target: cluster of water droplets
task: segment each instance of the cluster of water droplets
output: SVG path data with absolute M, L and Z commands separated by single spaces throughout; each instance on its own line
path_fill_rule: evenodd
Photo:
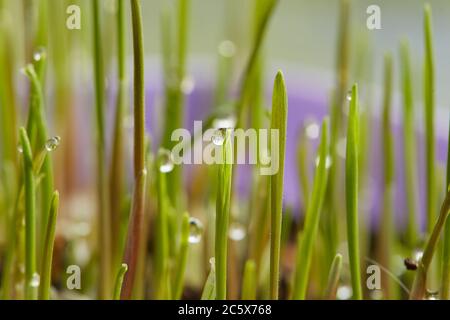
M 61 139 L 59 136 L 54 136 L 46 141 L 45 145 L 45 149 L 49 152 L 53 151 L 59 146 Z

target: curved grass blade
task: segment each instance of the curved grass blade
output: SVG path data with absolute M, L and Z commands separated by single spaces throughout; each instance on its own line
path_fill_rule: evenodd
M 444 201 L 441 207 L 440 213 L 438 219 L 430 236 L 426 244 L 424 252 L 419 264 L 414 281 L 412 289 L 410 293 L 410 300 L 420 300 L 425 298 L 426 292 L 426 288 L 428 272 L 432 261 L 441 232 L 444 227 L 445 222 L 450 212 L 450 190 L 448 190 Z
M 359 242 L 358 205 L 358 187 L 359 171 L 358 167 L 359 137 L 359 121 L 358 88 L 356 84 L 352 87 L 352 92 L 350 104 L 350 111 L 348 125 L 346 153 L 346 172 L 345 176 L 346 192 L 347 224 L 347 236 L 351 279 L 353 295 L 353 299 L 360 300 L 363 298 L 362 294 L 360 256 Z
M 279 278 L 281 242 L 282 213 L 283 197 L 284 171 L 285 153 L 286 143 L 288 105 L 286 88 L 282 72 L 278 71 L 274 82 L 272 106 L 272 113 L 271 130 L 277 130 L 279 139 L 277 145 L 272 144 L 271 148 L 278 147 L 278 152 L 274 152 L 275 158 L 271 160 L 275 162 L 275 167 L 278 168 L 278 172 L 271 176 L 270 188 L 271 190 L 271 226 L 270 249 L 270 296 L 273 300 L 278 299 L 279 291 Z
M 210 261 L 210 271 L 209 273 L 202 292 L 201 299 L 202 300 L 214 300 L 216 297 L 216 279 L 215 262 L 215 258 L 211 258 Z
M 314 244 L 316 241 L 322 207 L 325 195 L 327 185 L 328 175 L 327 161 L 329 148 L 328 143 L 328 118 L 323 121 L 321 132 L 322 134 L 319 149 L 319 161 L 314 180 L 312 193 L 310 197 L 308 208 L 305 219 L 305 225 L 303 233 L 298 236 L 299 241 L 297 249 L 297 257 L 292 298 L 297 300 L 300 299 L 305 299 L 308 287 L 312 256 Z
M 336 298 L 336 294 L 338 287 L 341 272 L 342 266 L 342 255 L 340 254 L 336 254 L 335 258 L 333 260 L 332 264 L 330 268 L 325 295 L 326 299 L 330 300 L 334 300 Z
M 123 263 L 120 267 L 116 277 L 115 286 L 113 296 L 113 300 L 120 300 L 122 288 L 124 277 L 127 271 L 128 271 L 128 267 L 127 264 Z

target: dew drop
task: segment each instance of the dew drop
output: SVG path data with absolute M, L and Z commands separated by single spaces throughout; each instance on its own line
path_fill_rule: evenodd
M 328 155 L 327 155 L 325 164 L 325 168 L 328 169 L 331 167 L 332 163 L 331 157 Z M 317 157 L 315 162 L 316 166 L 319 166 L 320 161 L 320 157 Z
M 17 149 L 19 153 L 23 153 L 23 147 L 20 143 L 17 145 Z
M 351 101 L 352 99 L 352 92 L 353 91 L 349 90 L 346 95 L 346 99 L 347 101 Z
M 336 151 L 339 157 L 340 157 L 343 159 L 347 158 L 346 157 L 346 151 L 347 139 L 344 137 L 338 140 L 336 147 Z
M 229 238 L 232 240 L 237 242 L 243 240 L 246 236 L 246 231 L 245 226 L 237 222 L 233 222 L 230 226 L 229 231 Z
M 160 172 L 164 173 L 168 173 L 172 171 L 174 169 L 174 165 L 172 153 L 169 150 L 163 149 L 159 151 L 159 159 L 160 163 L 159 168 Z
M 222 128 L 215 130 L 211 140 L 215 145 L 219 146 L 223 145 L 226 137 L 226 130 L 228 129 Z
M 49 152 L 54 151 L 59 145 L 61 140 L 59 136 L 55 136 L 47 140 L 45 144 L 45 149 Z
M 352 289 L 350 286 L 346 285 L 342 286 L 341 286 L 337 289 L 336 298 L 340 300 L 347 300 L 351 298 L 352 294 Z
M 310 139 L 317 139 L 319 136 L 320 132 L 320 128 L 317 122 L 312 122 L 308 124 L 305 129 L 306 136 Z
M 213 123 L 213 127 L 217 129 L 223 128 L 230 129 L 234 128 L 236 125 L 236 117 L 233 115 L 231 115 L 227 117 L 219 118 L 214 119 Z
M 196 244 L 200 242 L 202 237 L 203 229 L 203 225 L 200 220 L 192 217 L 189 220 L 189 235 L 188 242 L 192 244 Z
M 236 52 L 236 48 L 235 43 L 229 40 L 225 40 L 221 42 L 218 47 L 218 51 L 220 55 L 226 58 L 230 58 L 234 56 Z
M 188 95 L 192 93 L 195 88 L 195 83 L 194 79 L 190 76 L 185 76 L 181 82 L 180 87 L 181 91 L 186 95 Z
M 439 292 L 437 291 L 433 291 L 427 290 L 426 297 L 425 299 L 428 300 L 439 300 Z
M 39 47 L 33 54 L 33 60 L 36 62 L 38 62 L 46 58 L 47 53 L 45 48 L 43 47 Z
M 32 276 L 32 278 L 30 282 L 30 286 L 35 288 L 39 286 L 40 284 L 40 277 L 38 273 L 34 273 Z

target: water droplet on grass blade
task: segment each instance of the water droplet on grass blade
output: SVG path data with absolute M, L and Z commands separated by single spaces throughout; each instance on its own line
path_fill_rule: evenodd
M 237 222 L 233 222 L 230 226 L 229 233 L 229 238 L 234 241 L 239 241 L 243 240 L 246 236 L 246 231 L 245 226 Z
M 213 127 L 217 129 L 223 128 L 230 129 L 234 128 L 236 125 L 236 117 L 233 115 L 231 115 L 227 117 L 219 118 L 214 119 L 213 123 Z
M 45 48 L 43 47 L 39 47 L 33 54 L 33 60 L 36 62 L 38 62 L 46 58 L 47 53 Z
M 347 300 L 351 298 L 352 294 L 352 289 L 350 286 L 344 285 L 345 286 L 341 286 L 337 289 L 336 298 L 340 300 Z
M 34 273 L 31 280 L 30 285 L 31 286 L 35 288 L 39 286 L 40 284 L 40 277 L 38 273 Z
M 227 129 L 223 128 L 222 128 L 215 130 L 211 140 L 215 145 L 219 146 L 223 145 L 226 137 L 226 133 Z
M 45 144 L 45 149 L 50 152 L 55 150 L 59 145 L 61 140 L 59 136 L 55 136 L 47 140 Z
M 331 157 L 328 155 L 327 155 L 325 164 L 325 168 L 328 169 L 331 167 L 332 163 Z M 317 157 L 315 162 L 316 166 L 319 166 L 320 161 L 320 157 Z
M 220 55 L 226 58 L 230 58 L 234 56 L 236 51 L 236 48 L 235 43 L 229 40 L 225 40 L 221 42 L 218 47 L 218 51 Z
M 317 139 L 319 136 L 320 132 L 320 128 L 318 123 L 314 121 L 312 121 L 306 126 L 305 130 L 306 136 L 310 139 Z
M 351 101 L 352 99 L 352 92 L 353 91 L 349 90 L 346 95 L 346 99 L 347 101 Z
M 200 242 L 202 237 L 203 229 L 203 225 L 200 220 L 192 217 L 189 220 L 189 229 L 190 227 L 188 242 L 192 244 L 196 244 Z
M 195 83 L 194 79 L 190 76 L 185 76 L 181 82 L 180 87 L 181 91 L 186 95 L 188 95 L 192 93 L 195 87 Z
M 172 154 L 169 150 L 163 149 L 159 151 L 159 168 L 160 172 L 164 173 L 168 173 L 172 171 L 174 167 L 174 163 Z
M 19 153 L 23 153 L 23 147 L 20 143 L 17 145 L 17 149 Z

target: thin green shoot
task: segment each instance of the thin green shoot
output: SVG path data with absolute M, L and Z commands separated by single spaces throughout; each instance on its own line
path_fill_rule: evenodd
M 313 252 L 314 244 L 317 240 L 317 235 L 319 226 L 320 216 L 327 186 L 328 172 L 327 163 L 329 146 L 328 145 L 328 119 L 324 119 L 321 130 L 321 139 L 319 147 L 319 161 L 314 180 L 312 193 L 308 202 L 309 203 L 305 219 L 305 226 L 302 234 L 298 236 L 299 242 L 297 249 L 297 257 L 292 297 L 297 300 L 306 298 L 309 281 L 309 277 Z
M 276 76 L 274 83 L 272 105 L 272 112 L 271 129 L 279 131 L 278 152 L 273 160 L 277 162 L 278 172 L 271 176 L 270 188 L 271 204 L 271 218 L 270 257 L 270 297 L 274 300 L 278 299 L 279 291 L 280 258 L 281 246 L 282 211 L 283 201 L 284 173 L 285 151 L 286 147 L 287 125 L 288 105 L 286 89 L 283 73 L 279 71 Z M 271 147 L 274 148 L 273 144 Z

